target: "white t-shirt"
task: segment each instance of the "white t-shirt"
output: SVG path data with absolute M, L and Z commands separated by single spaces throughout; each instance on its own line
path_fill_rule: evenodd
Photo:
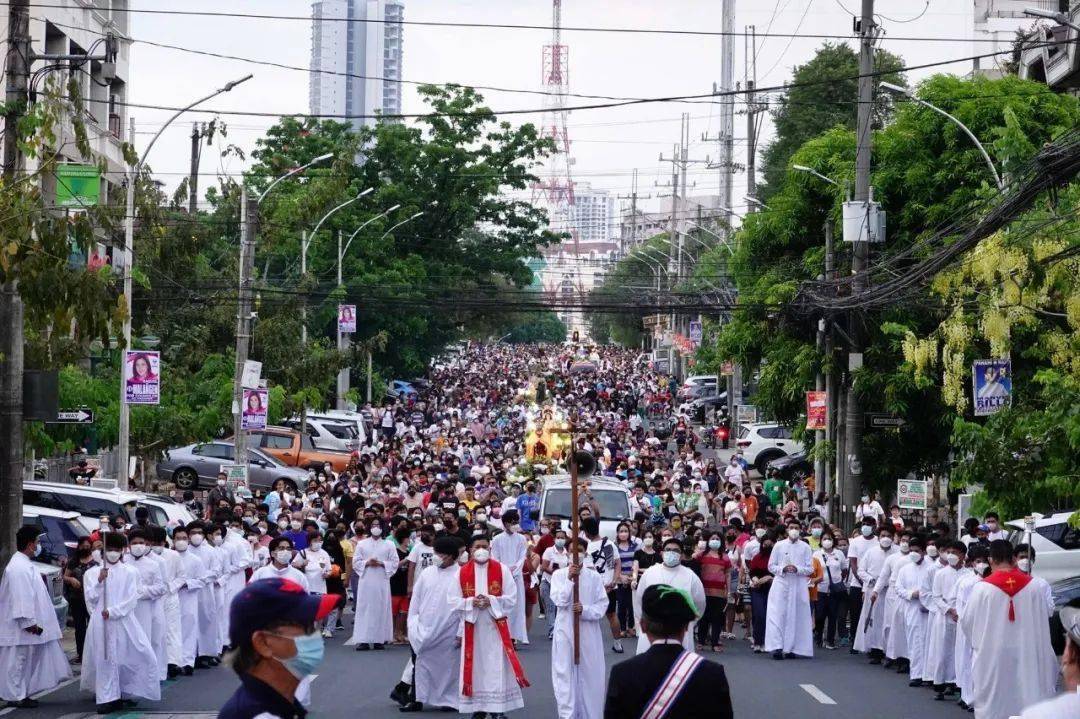
M 551 572 L 545 572 L 545 577 L 550 578 L 554 571 L 569 565 L 570 555 L 566 549 L 560 550 L 553 546 L 547 548 L 542 555 L 542 561 L 550 563 L 551 568 Z
M 418 577 L 420 571 L 434 564 L 435 560 L 435 555 L 433 547 L 426 545 L 421 542 L 413 546 L 408 555 L 407 560 L 415 565 L 414 576 Z
M 861 561 L 862 555 L 872 546 L 879 541 L 874 537 L 863 537 L 861 534 L 849 540 L 848 559 L 854 558 Z M 862 584 L 855 571 L 849 573 L 848 582 L 849 587 L 861 588 Z
M 587 548 L 586 566 L 591 566 L 598 572 L 605 587 L 614 582 L 616 563 L 620 560 L 614 542 L 604 537 L 589 541 Z

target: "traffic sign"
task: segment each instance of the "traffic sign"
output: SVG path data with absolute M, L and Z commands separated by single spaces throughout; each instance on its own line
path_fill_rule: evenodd
M 927 481 L 919 480 L 899 480 L 897 493 L 898 497 L 898 506 L 903 509 L 927 510 Z
M 895 428 L 899 428 L 906 425 L 906 420 L 898 415 L 889 413 L 866 413 L 866 426 L 872 429 Z
M 92 424 L 94 421 L 94 414 L 92 410 L 82 408 L 71 410 L 62 410 L 58 412 L 55 419 L 48 423 L 80 424 Z

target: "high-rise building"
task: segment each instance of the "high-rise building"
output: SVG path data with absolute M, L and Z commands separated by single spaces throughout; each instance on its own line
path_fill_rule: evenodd
M 588 182 L 577 182 L 574 187 L 575 199 L 572 209 L 572 217 L 578 231 L 580 243 L 604 243 L 612 240 L 615 215 L 614 198 L 605 190 L 594 190 Z
M 312 4 L 312 43 L 309 104 L 313 115 L 346 115 L 356 118 L 350 121 L 356 126 L 375 124 L 375 115 L 395 115 L 401 113 L 401 94 L 400 81 L 402 76 L 404 0 L 320 0 Z

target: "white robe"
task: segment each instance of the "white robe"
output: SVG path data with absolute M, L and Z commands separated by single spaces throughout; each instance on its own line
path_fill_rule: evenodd
M 910 665 L 909 678 L 921 680 L 924 678 L 925 658 L 925 644 L 929 615 L 929 611 L 924 604 L 930 591 L 928 578 L 932 574 L 933 562 L 924 556 L 920 564 L 914 564 L 909 558 L 899 570 L 892 589 L 897 596 L 904 619 L 905 637 Z
M 204 582 L 209 573 L 204 562 L 190 547 L 182 552 L 176 552 L 180 561 L 183 580 L 179 586 L 178 599 L 181 621 L 181 653 L 178 667 L 192 667 L 200 652 L 200 643 L 211 640 L 207 627 L 200 622 L 204 612 L 203 605 L 212 606 L 212 594 Z
M 890 659 L 908 658 L 904 619 L 903 604 L 895 590 L 895 584 L 898 572 L 905 564 L 910 562 L 906 554 L 901 551 L 887 559 L 879 584 L 885 582 L 889 589 L 886 599 L 883 627 L 886 657 Z
M 138 573 L 139 579 L 137 588 L 139 597 L 134 611 L 134 615 L 146 634 L 158 659 L 159 681 L 167 678 L 167 662 L 165 634 L 164 599 L 167 592 L 162 562 L 148 550 L 147 554 L 140 558 L 136 558 L 130 553 L 125 553 L 123 561 Z
M 7 701 L 19 701 L 39 692 L 50 689 L 71 676 L 70 667 L 60 643 L 62 634 L 48 590 L 31 560 L 23 552 L 16 552 L 7 564 L 0 582 L 0 699 Z M 35 625 L 41 628 L 42 634 L 32 634 L 24 630 Z
M 393 621 L 389 580 L 398 568 L 399 558 L 394 544 L 387 540 L 369 537 L 360 541 L 356 547 L 353 560 L 353 568 L 358 577 L 356 611 L 352 637 L 345 643 L 349 645 L 360 644 L 387 643 L 393 640 Z M 373 558 L 382 562 L 382 566 L 367 566 L 367 562 Z
M 188 552 L 192 552 L 202 561 L 203 574 L 200 578 L 203 586 L 200 593 L 198 622 L 199 628 L 198 656 L 217 656 L 221 651 L 223 645 L 222 632 L 222 599 L 219 583 L 222 577 L 223 567 L 220 554 L 211 544 L 208 538 L 199 546 L 189 545 Z
M 956 622 L 948 615 L 948 611 L 956 607 L 956 588 L 960 575 L 959 571 L 950 567 L 945 567 L 934 573 L 930 607 L 930 624 L 927 637 L 926 664 L 925 674 L 935 685 L 952 684 L 956 679 L 955 662 Z
M 884 619 L 887 600 L 888 587 L 878 581 L 888 558 L 900 550 L 894 545 L 886 551 L 876 544 L 863 552 L 858 561 L 858 569 L 859 579 L 863 587 L 864 595 L 853 647 L 856 651 L 865 652 L 884 649 Z M 870 601 L 873 591 L 879 592 L 876 601 Z
M 813 657 L 813 621 L 811 617 L 807 579 L 813 574 L 812 551 L 808 543 L 801 540 L 784 539 L 776 543 L 769 558 L 769 571 L 774 575 L 769 592 L 766 617 L 765 651 L 770 652 L 780 651 L 806 657 Z M 797 570 L 793 573 L 784 574 L 783 570 L 786 565 L 793 565 Z
M 299 569 L 291 565 L 279 568 L 275 564 L 271 563 L 257 569 L 251 576 L 250 581 L 251 582 L 267 579 L 277 578 L 286 579 L 300 585 L 306 591 L 310 592 L 310 588 L 307 581 L 306 575 Z
M 449 606 L 446 599 L 452 591 L 451 587 L 459 585 L 459 566 L 455 563 L 447 568 L 430 566 L 422 570 L 415 579 L 407 620 L 409 641 L 416 656 L 409 682 L 414 685 L 416 700 L 430 707 L 457 707 L 459 695 L 458 686 L 460 651 L 456 641 L 461 621 L 460 613 Z
M 1012 597 L 1016 621 L 1009 621 L 1009 596 L 1002 590 L 986 581 L 980 581 L 971 591 L 969 599 L 960 618 L 960 626 L 972 645 L 972 679 L 975 719 L 1003 719 L 1020 714 L 1024 708 L 1054 696 L 1058 670 L 1049 635 L 1050 612 L 1042 586 L 1033 580 Z
M 224 581 L 222 585 L 224 606 L 224 610 L 221 621 L 223 635 L 225 643 L 229 644 L 229 619 L 232 600 L 246 586 L 246 570 L 254 566 L 254 555 L 250 544 L 240 532 L 229 530 L 226 534 L 224 543 L 221 548 L 224 552 L 226 561 Z
M 102 566 L 93 566 L 84 573 L 84 593 L 90 618 L 84 648 L 84 657 L 80 684 L 82 691 L 94 691 L 96 704 L 103 704 L 134 696 L 156 701 L 160 699 L 160 681 L 156 655 L 148 637 L 134 614 L 139 600 L 139 572 L 122 562 L 108 566 L 107 577 L 104 582 L 99 581 Z M 106 610 L 110 613 L 107 621 L 101 614 Z
M 467 697 L 461 693 L 464 679 L 464 662 L 462 658 L 459 674 L 457 709 L 462 715 L 477 712 L 507 712 L 524 707 L 523 698 L 494 620 L 508 616 L 518 601 L 525 601 L 515 593 L 517 588 L 508 569 L 491 560 L 483 564 L 475 564 L 476 595 L 485 595 L 491 600 L 488 609 L 475 608 L 475 597 L 465 598 L 461 590 L 460 581 L 449 586 L 448 601 L 451 609 L 461 612 L 463 622 L 474 624 L 473 693 Z M 493 567 L 498 567 L 502 577 L 500 597 L 488 594 L 488 579 Z M 463 640 L 460 656 L 464 657 L 465 645 Z
M 504 532 L 491 539 L 491 558 L 499 562 L 512 573 L 516 586 L 516 592 L 521 599 L 516 604 L 508 616 L 508 620 L 511 636 L 514 640 L 525 644 L 529 643 L 526 627 L 525 616 L 525 589 L 523 581 L 523 569 L 527 556 L 527 543 L 523 535 L 516 533 Z
M 640 625 L 641 611 L 641 599 L 646 589 L 653 585 L 664 584 L 687 591 L 693 600 L 699 617 L 704 611 L 706 601 L 704 588 L 700 578 L 690 569 L 681 565 L 669 568 L 661 562 L 650 567 L 641 574 L 633 599 L 634 613 L 638 626 L 637 654 L 642 654 L 650 648 L 649 641 Z M 694 651 L 694 636 L 696 621 L 690 623 L 683 639 L 683 646 L 688 651 Z
M 955 683 L 960 689 L 962 700 L 970 706 L 973 701 L 971 674 L 971 645 L 965 633 L 958 628 L 955 632 L 954 662 L 955 666 Z M 970 568 L 965 568 L 961 573 L 956 585 L 956 595 L 955 606 L 958 616 L 963 616 L 972 590 L 982 578 Z
M 573 613 L 573 584 L 568 568 L 562 568 L 552 573 L 550 599 L 558 608 L 554 629 L 552 651 L 552 681 L 559 719 L 602 719 L 604 711 L 606 668 L 602 623 L 608 606 L 608 597 L 600 575 L 589 566 L 581 571 L 579 579 L 579 601 L 582 607 L 579 624 L 580 653 L 578 665 L 574 664 Z
M 183 640 L 182 615 L 180 605 L 179 592 L 185 580 L 182 563 L 178 552 L 170 548 L 162 548 L 161 553 L 156 555 L 161 559 L 167 590 L 163 600 L 163 608 L 166 627 L 165 634 L 165 641 L 167 664 L 181 667 L 181 661 Z

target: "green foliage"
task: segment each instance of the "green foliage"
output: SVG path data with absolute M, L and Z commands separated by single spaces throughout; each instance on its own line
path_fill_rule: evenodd
M 548 312 L 533 317 L 526 321 L 511 328 L 505 341 L 512 344 L 543 343 L 561 343 L 565 341 L 567 336 L 567 328 L 564 322 L 553 312 Z

